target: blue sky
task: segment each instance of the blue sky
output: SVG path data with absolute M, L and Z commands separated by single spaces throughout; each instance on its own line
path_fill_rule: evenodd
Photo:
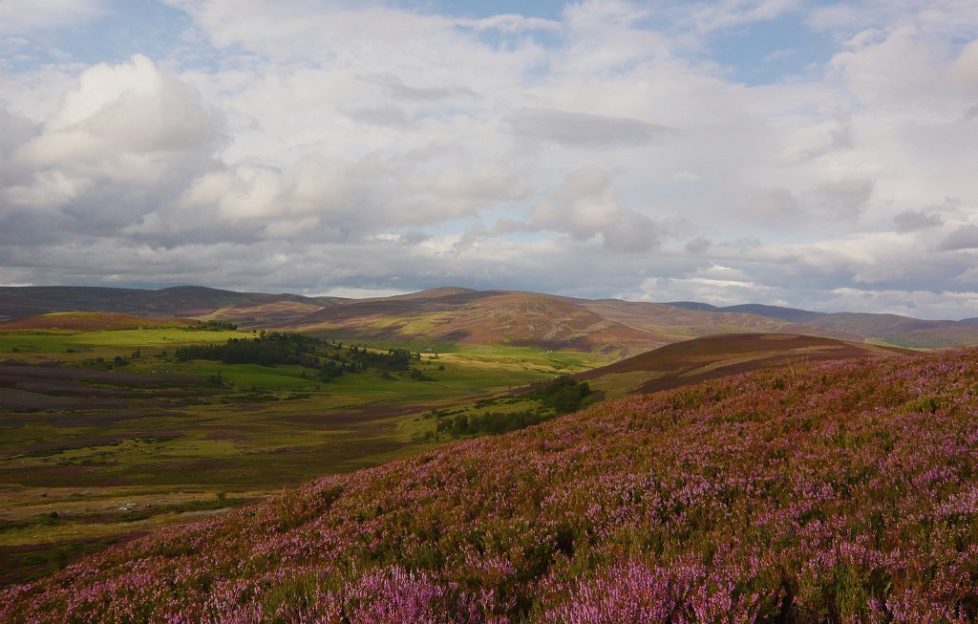
M 830 310 L 890 311 L 934 318 L 978 316 L 978 187 L 971 166 L 978 128 L 978 0 L 811 2 L 800 0 L 497 2 L 422 0 L 370 3 L 321 0 L 6 0 L 0 4 L 0 283 L 164 286 L 189 282 L 237 289 L 308 292 L 392 292 L 444 285 L 535 290 L 585 296 L 654 300 L 697 299 L 722 304 L 752 301 Z

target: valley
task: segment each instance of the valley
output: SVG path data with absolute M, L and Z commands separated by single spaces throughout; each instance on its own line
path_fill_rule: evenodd
M 590 405 L 765 369 L 778 369 L 782 385 L 828 360 L 904 358 L 914 353 L 897 347 L 789 333 L 803 324 L 739 312 L 689 310 L 660 304 L 577 300 L 530 293 L 499 293 L 444 289 L 375 300 L 308 300 L 299 297 L 245 295 L 187 288 L 172 300 L 130 291 L 112 292 L 103 303 L 116 311 L 58 310 L 13 318 L 0 325 L 0 498 L 0 584 L 23 582 L 52 572 L 87 554 L 158 529 L 225 514 L 322 475 L 348 473 L 431 450 L 467 438 L 500 434 L 544 422 Z M 6 301 L 6 312 L 94 305 L 98 294 L 67 288 L 59 304 L 50 290 L 18 309 Z
M 432 411 L 470 404 L 564 373 L 578 372 L 608 360 L 597 354 L 498 346 L 450 347 L 444 352 L 413 353 L 416 359 L 389 370 L 373 366 L 324 380 L 319 371 L 296 364 L 235 363 L 178 357 L 190 345 L 221 347 L 231 340 L 253 343 L 259 334 L 195 321 L 152 321 L 135 328 L 133 318 L 86 313 L 60 314 L 12 322 L 0 331 L 0 440 L 0 583 L 21 581 L 60 567 L 80 554 L 158 527 L 216 514 L 326 473 L 347 472 L 446 443 L 451 437 L 437 438 Z M 374 346 L 368 350 L 382 360 L 388 350 Z
M 367 470 L 327 476 L 203 522 L 164 528 L 109 549 L 36 582 L 0 591 L 0 619 L 13 622 L 120 621 L 266 622 L 582 622 L 831 621 L 968 622 L 978 613 L 975 498 L 978 455 L 973 388 L 978 366 L 974 349 L 933 354 L 814 362 L 792 374 L 771 368 L 608 402 L 507 435 L 483 437 L 417 453 Z

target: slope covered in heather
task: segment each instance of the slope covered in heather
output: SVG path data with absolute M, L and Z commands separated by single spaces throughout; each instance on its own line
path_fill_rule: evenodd
M 711 379 L 768 368 L 783 368 L 785 373 L 793 375 L 804 369 L 812 363 L 862 357 L 897 357 L 911 355 L 913 351 L 864 343 L 849 342 L 829 338 L 781 333 L 740 333 L 716 335 L 675 343 L 575 375 L 578 379 L 587 381 L 592 389 L 601 391 L 612 397 L 629 392 L 645 393 L 676 388 Z
M 909 357 L 814 364 L 796 375 L 765 371 L 610 403 L 502 437 L 473 440 L 366 471 L 325 478 L 267 502 L 203 524 L 157 533 L 76 564 L 42 581 L 9 589 L 0 596 L 0 622 L 673 622 L 969 622 L 978 612 L 978 351 L 959 351 Z

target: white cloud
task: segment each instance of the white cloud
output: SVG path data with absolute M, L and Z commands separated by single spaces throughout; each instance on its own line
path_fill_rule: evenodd
M 120 281 L 202 281 L 216 285 L 324 290 L 334 287 L 409 288 L 446 283 L 653 297 L 656 287 L 682 298 L 819 303 L 814 292 L 907 293 L 936 314 L 937 304 L 921 291 L 974 292 L 972 217 L 978 206 L 978 181 L 973 174 L 974 145 L 978 144 L 978 13 L 972 0 L 886 2 L 869 0 L 828 7 L 778 0 L 738 0 L 666 5 L 618 0 L 571 1 L 555 20 L 509 14 L 465 19 L 409 9 L 398 3 L 292 0 L 171 0 L 193 23 L 169 56 L 97 63 L 74 59 L 21 69 L 0 66 L 0 280 L 16 282 L 97 280 L 100 263 L 127 265 Z M 752 86 L 738 83 L 710 39 L 725 31 L 751 36 L 754 23 L 784 19 L 806 20 L 836 45 L 831 54 L 792 75 Z M 99 7 L 94 3 L 40 2 L 36 14 L 0 26 L 31 43 L 34 29 L 79 22 Z M 834 300 L 895 305 L 899 298 L 847 295 Z
M 77 87 L 65 95 L 59 112 L 46 123 L 42 135 L 22 148 L 21 155 L 25 159 L 42 167 L 68 162 L 85 163 L 108 159 L 113 161 L 112 168 L 118 166 L 115 156 L 156 154 L 179 152 L 213 144 L 219 137 L 221 120 L 208 110 L 194 88 L 160 72 L 150 59 L 137 54 L 127 63 L 116 65 L 101 64 L 87 70 L 80 76 Z M 132 171 L 119 171 L 119 175 L 130 175 Z M 108 167 L 102 173 L 109 174 Z
M 7 146 L 5 168 L 18 173 L 0 192 L 0 220 L 14 221 L 10 231 L 24 231 L 40 214 L 57 215 L 44 236 L 63 237 L 85 231 L 110 233 L 113 228 L 123 226 L 158 207 L 212 165 L 212 154 L 221 141 L 223 120 L 206 105 L 198 92 L 191 86 L 161 72 L 150 59 L 137 55 L 127 62 L 113 65 L 99 64 L 83 71 L 48 118 L 39 126 L 20 121 L 16 145 Z M 72 229 L 58 232 L 58 226 Z
M 691 10 L 689 18 L 696 30 L 701 33 L 759 21 L 767 21 L 775 19 L 790 11 L 799 9 L 801 4 L 798 0 L 724 0 L 714 3 L 699 3 Z
M 649 217 L 624 207 L 613 188 L 611 179 L 606 171 L 598 167 L 591 166 L 583 168 L 568 175 L 558 192 L 551 198 L 536 205 L 532 212 L 532 224 L 538 228 L 568 233 L 575 239 L 583 241 L 599 235 L 605 248 L 619 252 L 644 252 L 658 245 L 659 241 L 655 224 Z
M 528 17 L 518 14 L 500 14 L 488 18 L 472 19 L 462 19 L 457 21 L 458 25 L 479 31 L 490 30 L 497 30 L 508 33 L 514 33 L 526 31 L 549 31 L 553 32 L 560 31 L 562 27 L 561 22 L 542 18 Z
M 584 113 L 539 109 L 518 109 L 507 117 L 514 133 L 521 138 L 533 139 L 557 143 L 567 146 L 596 147 L 621 145 L 630 146 L 644 145 L 661 141 L 672 133 L 669 128 L 637 119 L 620 117 L 613 117 Z
M 906 210 L 894 215 L 893 220 L 899 232 L 910 232 L 938 226 L 942 224 L 943 220 L 940 215 L 922 210 Z
M 0 5 L 0 34 L 9 33 L 22 34 L 30 31 L 48 29 L 74 24 L 91 18 L 102 12 L 102 2 L 98 0 L 1 0 Z
M 978 249 L 978 226 L 974 225 L 963 225 L 950 233 L 940 244 L 939 249 L 943 251 L 949 251 L 969 249 Z

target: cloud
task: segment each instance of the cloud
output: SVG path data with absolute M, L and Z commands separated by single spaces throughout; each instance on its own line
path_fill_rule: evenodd
M 480 172 L 468 167 L 459 167 L 447 169 L 439 172 L 434 176 L 429 188 L 431 193 L 436 196 L 451 198 L 459 198 L 488 200 L 513 200 L 520 199 L 526 195 L 526 189 L 516 178 L 514 174 L 499 166 L 494 166 Z
M 822 183 L 817 186 L 814 193 L 817 207 L 822 212 L 837 218 L 856 221 L 872 195 L 875 187 L 875 181 L 861 178 L 843 178 L 841 179 Z
M 158 284 L 193 281 L 250 289 L 326 291 L 333 287 L 410 288 L 456 283 L 477 287 L 552 290 L 588 296 L 653 296 L 642 284 L 691 297 L 822 305 L 822 301 L 906 309 L 899 294 L 938 315 L 938 301 L 923 292 L 944 292 L 954 311 L 977 289 L 970 214 L 978 199 L 972 160 L 978 132 L 974 75 L 978 18 L 969 3 L 865 0 L 832 7 L 774 0 L 726 0 L 652 5 L 622 0 L 570 2 L 543 18 L 537 5 L 525 4 L 526 15 L 492 15 L 485 2 L 468 18 L 439 14 L 430 3 L 285 0 L 172 0 L 163 12 L 173 40 L 130 43 L 121 4 L 39 2 L 2 23 L 7 50 L 31 50 L 44 64 L 7 54 L 0 67 L 0 282 Z M 785 58 L 744 84 L 746 62 L 784 49 L 783 41 L 767 39 L 772 20 L 826 46 Z M 749 55 L 730 52 L 732 36 L 752 43 Z
M 57 28 L 68 25 L 76 25 L 81 21 L 87 20 L 101 13 L 103 9 L 101 0 L 3 0 L 0 4 L 0 34 L 10 33 L 21 34 L 31 31 Z
M 560 22 L 552 20 L 534 17 L 528 17 L 518 14 L 501 14 L 485 18 L 475 19 L 461 19 L 456 22 L 459 26 L 473 29 L 477 31 L 496 30 L 507 33 L 516 33 L 528 31 L 548 31 L 553 32 L 561 30 L 562 26 Z
M 120 64 L 99 64 L 84 70 L 45 123 L 35 125 L 16 120 L 12 144 L 5 148 L 7 163 L 14 176 L 0 191 L 0 225 L 23 242 L 77 237 L 111 235 L 176 197 L 197 176 L 214 167 L 213 154 L 223 141 L 223 118 L 206 105 L 197 89 L 160 71 L 150 59 L 138 55 Z
M 510 114 L 507 119 L 513 133 L 522 138 L 579 147 L 638 146 L 661 142 L 674 132 L 666 127 L 632 118 L 618 117 L 545 109 L 532 109 L 526 108 L 517 110 Z
M 924 210 L 906 210 L 894 215 L 893 220 L 898 232 L 911 232 L 921 230 L 938 226 L 943 224 L 943 220 L 938 214 L 930 213 Z
M 410 117 L 406 114 L 404 110 L 394 106 L 380 106 L 382 107 L 354 109 L 347 114 L 354 119 L 368 124 L 396 128 L 409 126 L 412 122 Z
M 600 235 L 604 247 L 612 251 L 634 253 L 647 251 L 659 245 L 657 228 L 654 222 L 647 216 L 625 208 L 614 192 L 611 179 L 605 170 L 594 166 L 582 168 L 568 175 L 558 192 L 551 198 L 536 205 L 532 212 L 531 222 L 535 227 L 570 234 L 575 240 L 584 241 Z
M 706 252 L 712 244 L 710 240 L 702 237 L 697 237 L 687 242 L 684 247 L 687 252 L 693 254 L 701 254 Z
M 951 232 L 940 244 L 938 248 L 942 251 L 950 251 L 970 249 L 978 249 L 978 226 L 974 225 L 964 225 Z
M 964 46 L 948 71 L 949 76 L 956 86 L 972 92 L 978 88 L 978 39 L 975 39 Z
M 467 88 L 459 86 L 421 86 L 407 85 L 397 76 L 384 75 L 372 79 L 382 87 L 396 101 L 431 102 L 461 96 L 466 97 L 475 96 L 474 92 Z
M 795 197 L 788 189 L 777 187 L 754 190 L 748 200 L 746 209 L 747 213 L 753 217 L 768 220 L 778 220 L 788 217 L 793 217 L 801 212 L 801 208 Z
M 216 114 L 208 110 L 196 89 L 160 72 L 151 60 L 141 55 L 136 55 L 127 63 L 115 65 L 100 64 L 87 70 L 80 76 L 77 87 L 67 94 L 57 115 L 48 121 L 40 137 L 22 147 L 21 156 L 32 163 L 47 165 L 69 162 L 75 163 L 112 160 L 112 167 L 119 166 L 114 156 L 128 154 L 132 155 L 163 154 L 187 151 L 201 146 L 210 147 L 220 138 L 221 120 Z M 133 171 L 119 171 L 124 175 L 130 175 Z
M 688 18 L 697 32 L 704 33 L 725 28 L 756 22 L 774 20 L 788 12 L 800 9 L 800 2 L 796 0 L 723 0 L 715 3 L 699 3 L 691 10 Z

